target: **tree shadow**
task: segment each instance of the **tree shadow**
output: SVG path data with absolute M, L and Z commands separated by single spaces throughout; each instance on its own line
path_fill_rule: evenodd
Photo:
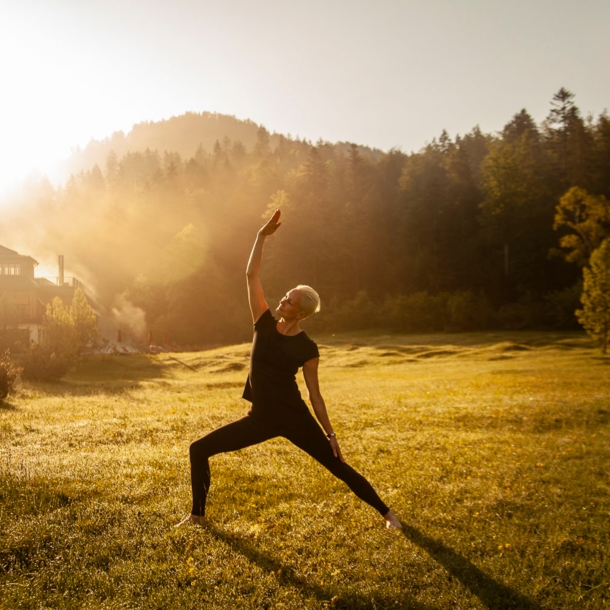
M 404 524 L 402 532 L 406 538 L 427 552 L 432 559 L 443 566 L 450 574 L 458 580 L 490 610 L 541 610 L 541 606 L 525 597 L 513 589 L 489 576 L 464 557 L 443 543 L 428 536 L 412 526 Z
M 361 594 L 346 592 L 339 594 L 331 588 L 309 582 L 304 578 L 295 573 L 292 567 L 262 552 L 243 539 L 226 532 L 210 522 L 205 528 L 217 539 L 227 544 L 236 552 L 247 558 L 250 562 L 254 563 L 267 572 L 278 574 L 278 579 L 281 584 L 296 588 L 305 596 L 314 597 L 322 602 L 329 602 L 337 596 L 333 603 L 333 608 L 352 609 L 378 607 L 396 607 L 397 602 L 403 610 L 435 610 L 434 607 L 422 603 L 415 600 L 404 591 L 400 599 L 386 597 L 377 595 L 367 596 Z
M 610 365 L 610 356 L 598 356 L 591 358 L 594 360 L 601 363 L 601 364 Z
M 19 408 L 4 399 L 3 399 L 1 400 L 0 401 L 0 410 L 5 411 L 17 411 L 18 409 Z
M 57 396 L 65 396 L 116 395 L 127 394 L 141 387 L 142 382 L 155 380 L 162 382 L 167 376 L 171 367 L 178 366 L 173 364 L 169 366 L 163 362 L 152 359 L 148 354 L 129 354 L 127 355 L 90 355 L 81 359 L 65 378 L 55 381 L 43 381 L 27 380 L 26 385 L 48 395 Z
M 122 381 L 100 382 L 95 383 L 87 382 L 86 383 L 67 380 L 61 380 L 53 382 L 48 382 L 28 381 L 28 387 L 36 390 L 50 396 L 65 396 L 80 397 L 102 395 L 116 396 L 127 394 L 141 387 L 142 383 L 135 381 Z

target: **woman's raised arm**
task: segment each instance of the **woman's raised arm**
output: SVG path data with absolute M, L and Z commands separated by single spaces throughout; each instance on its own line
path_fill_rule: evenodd
M 247 277 L 248 295 L 253 322 L 256 323 L 262 314 L 269 308 L 265 300 L 259 274 L 262 258 L 264 240 L 268 236 L 273 234 L 281 224 L 279 220 L 281 214 L 280 210 L 276 210 L 271 218 L 258 232 L 248 263 L 246 273 Z

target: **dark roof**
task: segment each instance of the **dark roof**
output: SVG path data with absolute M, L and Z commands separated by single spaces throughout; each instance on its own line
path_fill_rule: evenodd
M 32 279 L 22 275 L 0 275 L 0 292 L 7 290 L 35 290 L 39 289 L 38 284 Z
M 37 261 L 31 257 L 26 255 L 21 255 L 15 251 L 0 245 L 0 260 L 8 260 L 13 261 L 27 259 L 31 261 L 34 265 L 38 265 Z

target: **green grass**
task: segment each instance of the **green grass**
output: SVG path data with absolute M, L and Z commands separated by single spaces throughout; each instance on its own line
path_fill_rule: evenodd
M 404 533 L 386 532 L 378 515 L 308 457 L 282 439 L 211 459 L 212 487 L 208 503 L 209 527 L 172 528 L 190 509 L 188 443 L 216 427 L 244 415 L 248 405 L 240 397 L 247 369 L 249 345 L 226 347 L 199 353 L 89 357 L 61 383 L 24 385 L 0 410 L 0 608 L 420 608 L 601 608 L 610 601 L 608 560 L 610 520 L 610 363 L 581 334 L 510 334 L 328 337 L 322 343 L 321 386 L 348 462 L 365 474 L 406 525 Z

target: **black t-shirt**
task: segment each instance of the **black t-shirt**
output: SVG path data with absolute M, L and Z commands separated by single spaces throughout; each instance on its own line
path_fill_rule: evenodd
M 282 335 L 277 329 L 277 321 L 268 308 L 254 324 L 254 336 L 250 362 L 250 371 L 242 397 L 252 403 L 252 413 L 283 415 L 308 409 L 300 394 L 296 378 L 297 371 L 307 361 L 320 356 L 317 346 L 303 331 L 293 336 Z

